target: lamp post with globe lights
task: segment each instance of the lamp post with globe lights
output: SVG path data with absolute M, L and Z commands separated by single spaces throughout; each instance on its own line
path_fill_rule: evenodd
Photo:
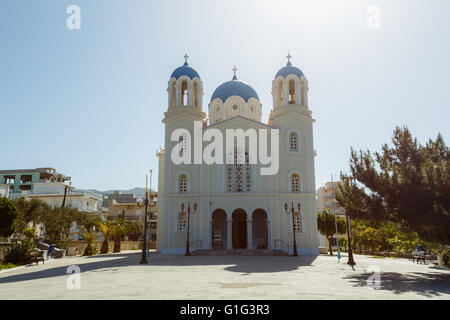
M 190 202 L 188 202 L 187 211 L 187 232 L 186 249 L 185 256 L 190 256 L 190 246 L 189 242 L 190 224 L 190 217 L 191 211 Z M 194 202 L 193 211 L 192 213 L 195 213 L 197 210 L 197 204 L 195 203 Z M 182 203 L 181 206 L 181 212 L 182 214 L 186 213 L 184 210 L 184 203 Z
M 147 264 L 147 235 L 147 228 L 148 224 L 147 219 L 148 213 L 148 209 L 150 205 L 151 200 L 149 199 L 148 182 L 148 175 L 146 175 L 146 182 L 145 199 L 143 199 L 141 203 L 137 203 L 139 207 L 145 207 L 144 236 L 142 250 L 142 254 L 140 264 Z M 150 170 L 150 173 L 152 173 L 152 170 Z
M 347 264 L 351 266 L 352 268 L 357 264 L 354 262 L 352 248 L 350 231 L 349 218 L 349 214 L 346 212 L 345 211 L 346 217 L 346 221 L 348 240 L 348 260 Z
M 292 201 L 291 206 L 291 211 L 290 213 L 288 209 L 288 205 L 286 202 L 284 207 L 287 214 L 291 213 L 292 214 L 292 218 L 293 244 L 293 256 L 298 256 L 297 249 L 296 239 L 295 234 L 295 210 Z M 298 214 L 300 214 L 301 205 L 299 202 L 297 206 L 298 210 Z

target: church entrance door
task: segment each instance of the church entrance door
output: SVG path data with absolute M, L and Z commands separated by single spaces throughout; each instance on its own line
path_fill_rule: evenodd
M 252 227 L 252 239 L 253 247 L 259 249 L 268 249 L 268 234 L 267 215 L 266 211 L 262 209 L 258 209 L 253 212 L 252 219 L 253 220 Z
M 232 241 L 233 249 L 247 249 L 247 217 L 246 212 L 242 209 L 236 209 L 232 215 Z
M 213 212 L 212 217 L 212 249 L 226 249 L 227 243 L 227 218 L 226 213 L 223 209 L 218 209 Z

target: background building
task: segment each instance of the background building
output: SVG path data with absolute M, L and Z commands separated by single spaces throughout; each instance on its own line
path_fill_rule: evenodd
M 108 207 L 108 219 L 115 219 L 122 217 L 129 221 L 139 222 L 143 228 L 145 221 L 145 207 L 138 206 L 142 199 L 143 198 L 139 198 L 134 194 L 123 194 L 119 191 L 115 191 L 111 194 L 107 194 L 103 196 L 103 206 Z M 150 214 L 148 218 L 149 229 L 148 232 L 151 240 L 156 241 L 157 227 L 157 192 L 152 191 L 150 194 L 152 206 L 149 208 Z M 136 238 L 131 240 L 137 240 Z
M 57 172 L 54 168 L 47 168 L 25 169 L 4 170 L 0 170 L 0 183 L 9 185 L 10 189 L 10 195 L 12 196 L 20 194 L 21 191 L 33 191 L 35 183 L 42 183 L 57 182 L 64 183 L 72 178 Z
M 337 202 L 335 197 L 336 191 L 339 185 L 339 182 L 326 182 L 325 185 L 317 190 L 317 195 L 316 206 L 318 212 L 325 210 L 330 210 L 331 213 L 336 215 L 345 219 L 345 211 Z M 328 248 L 328 241 L 325 236 L 319 233 L 320 247 Z M 332 246 L 335 247 L 337 246 L 337 240 L 335 235 L 331 240 L 332 242 Z M 345 234 L 343 235 L 339 235 L 340 238 L 346 236 Z
M 0 197 L 4 197 L 8 198 L 9 196 L 9 190 L 10 186 L 5 184 L 0 184 Z
M 37 198 L 47 203 L 51 208 L 62 207 L 64 202 L 64 206 L 74 208 L 98 217 L 104 220 L 106 219 L 106 215 L 97 204 L 103 199 L 99 194 L 86 191 L 78 190 L 70 183 L 70 177 L 57 172 L 54 168 L 38 168 L 36 169 L 8 170 L 0 170 L 0 181 L 6 184 L 10 192 L 9 197 L 14 198 L 22 197 L 28 200 L 33 198 Z M 36 236 L 41 237 L 45 229 L 42 225 L 36 225 Z M 75 233 L 79 227 L 74 223 L 71 229 L 72 236 L 76 241 L 78 237 Z

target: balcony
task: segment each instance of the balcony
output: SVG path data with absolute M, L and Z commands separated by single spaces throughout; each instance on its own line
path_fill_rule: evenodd
M 141 219 L 141 215 L 131 214 L 124 214 L 126 215 L 121 214 L 117 215 L 118 214 L 114 215 L 109 215 L 109 219 L 117 219 L 122 217 L 126 219 L 124 220 L 131 221 L 140 221 Z

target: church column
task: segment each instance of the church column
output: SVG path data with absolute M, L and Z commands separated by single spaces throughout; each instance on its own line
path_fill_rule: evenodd
M 206 248 L 209 249 L 213 249 L 213 239 L 211 235 L 212 235 L 212 229 L 213 225 L 212 227 L 213 220 L 210 219 L 209 222 L 209 236 L 206 238 L 209 240 L 207 245 Z
M 270 249 L 272 248 L 272 238 L 271 234 L 272 234 L 271 230 L 271 226 L 270 221 L 269 219 L 266 220 L 267 228 L 267 239 L 268 243 L 267 248 Z
M 307 82 L 304 82 L 304 105 L 307 106 L 308 106 L 308 87 Z
M 284 105 L 288 104 L 289 102 L 289 81 L 288 81 L 285 79 L 283 79 L 283 90 L 284 88 L 283 96 L 284 102 L 283 100 Z
M 253 249 L 252 236 L 252 226 L 253 220 L 251 219 L 247 219 L 247 249 Z
M 272 96 L 274 109 L 277 109 L 279 107 L 278 104 L 278 98 L 277 94 L 278 90 L 278 85 L 276 81 L 273 81 L 272 88 L 272 93 L 271 91 Z
M 182 97 L 181 88 L 181 83 L 178 79 L 176 82 L 176 94 L 175 98 L 176 102 L 176 106 L 180 106 L 182 104 L 181 95 Z
M 194 90 L 193 81 L 189 81 L 188 84 L 188 96 L 187 103 L 189 106 L 193 106 L 194 105 L 193 100 L 193 95 L 194 97 L 193 90 Z
M 203 93 L 203 88 L 201 80 L 198 85 L 198 106 L 202 111 Z
M 300 80 L 295 79 L 295 103 L 300 105 L 303 104 L 302 97 L 301 99 L 302 84 Z
M 169 109 L 172 105 L 171 98 L 172 97 L 171 86 L 170 82 L 169 81 L 169 86 L 167 90 L 168 94 L 168 107 Z
M 227 249 L 232 249 L 232 219 L 227 219 Z

